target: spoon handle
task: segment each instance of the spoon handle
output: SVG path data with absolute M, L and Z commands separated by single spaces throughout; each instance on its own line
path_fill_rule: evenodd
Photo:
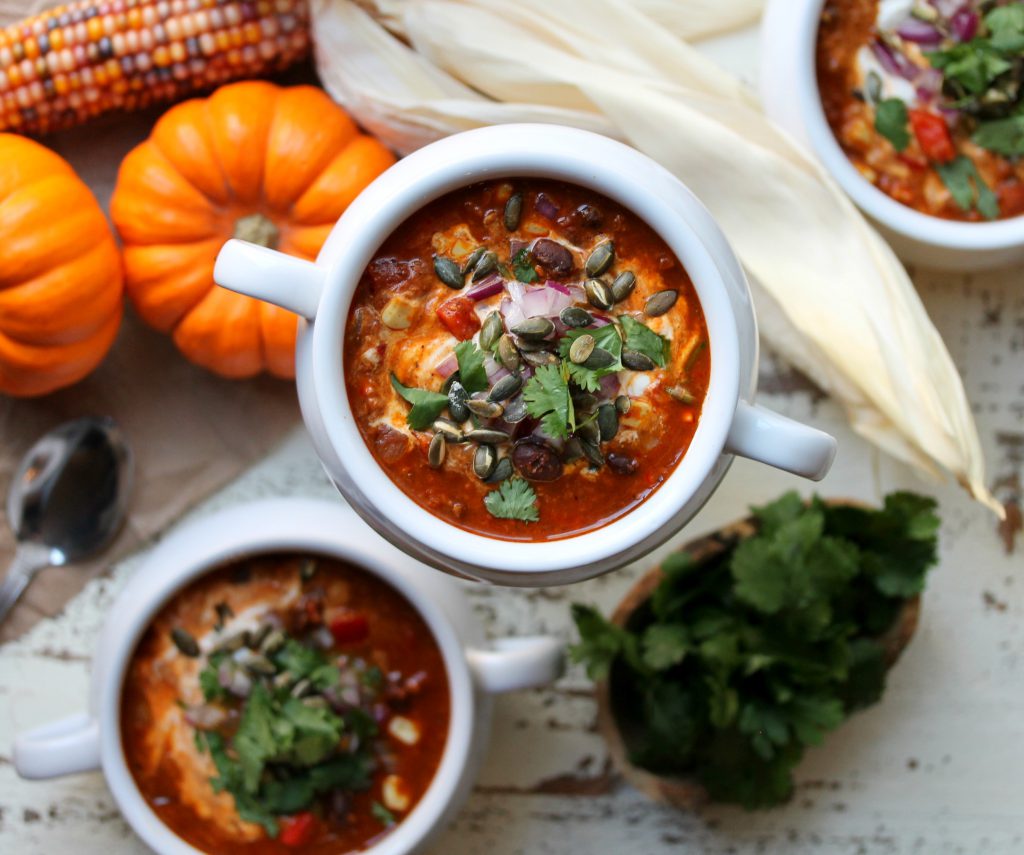
M 5 577 L 0 585 L 0 622 L 2 622 L 20 597 L 36 572 L 49 563 L 44 552 L 40 550 L 22 547 L 17 551 Z

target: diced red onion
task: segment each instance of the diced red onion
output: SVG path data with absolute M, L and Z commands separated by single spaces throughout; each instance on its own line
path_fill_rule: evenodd
M 920 45 L 933 46 L 939 44 L 943 37 L 941 32 L 932 24 L 913 17 L 908 17 L 899 26 L 895 32 L 903 39 Z
M 485 370 L 488 380 L 492 385 L 496 382 L 511 373 L 491 357 L 486 357 L 484 363 Z
M 599 383 L 600 384 L 602 397 L 611 398 L 617 396 L 621 385 L 617 374 L 611 374 L 600 378 Z
M 938 111 L 943 117 L 947 123 L 951 128 L 957 124 L 961 115 L 960 111 L 948 108 L 938 107 Z
M 880 41 L 877 40 L 871 43 L 871 50 L 888 73 L 898 75 L 909 80 L 913 80 L 918 76 L 920 69 L 904 55 Z
M 558 207 L 545 193 L 538 193 L 536 201 L 536 211 L 549 220 L 555 220 L 558 215 Z
M 463 296 L 472 300 L 479 301 L 498 294 L 504 289 L 504 281 L 499 273 L 496 272 L 489 275 L 479 282 L 464 292 Z
M 504 284 L 509 296 L 502 300 L 500 310 L 505 318 L 508 326 L 516 326 L 527 318 L 538 317 L 557 317 L 564 308 L 571 306 L 576 302 L 571 293 L 565 293 L 560 289 L 550 287 L 550 283 L 537 287 L 529 287 L 517 281 L 509 281 Z
M 544 283 L 545 287 L 552 288 L 566 295 L 570 294 L 569 287 L 561 283 L 554 280 L 546 280 Z
M 931 68 L 924 71 L 917 80 L 916 93 L 919 100 L 925 102 L 930 102 L 938 95 L 941 90 L 943 79 L 942 72 L 937 69 Z
M 185 713 L 185 718 L 188 723 L 197 729 L 206 731 L 215 729 L 225 723 L 228 717 L 227 712 L 219 707 L 205 704 L 190 708 Z
M 944 17 L 949 18 L 954 15 L 957 10 L 963 6 L 963 0 L 929 0 L 930 5 L 936 8 L 939 13 Z
M 977 33 L 980 21 L 979 16 L 976 12 L 964 6 L 956 12 L 952 17 L 950 21 L 950 29 L 955 39 L 960 42 L 967 42 L 974 38 Z
M 606 317 L 600 315 L 592 314 L 594 327 L 602 327 L 610 324 L 612 322 Z
M 434 372 L 442 377 L 446 379 L 452 375 L 458 368 L 458 362 L 455 354 L 451 353 L 440 363 L 435 367 Z

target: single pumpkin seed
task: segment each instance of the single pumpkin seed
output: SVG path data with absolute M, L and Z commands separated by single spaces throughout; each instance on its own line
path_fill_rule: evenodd
M 597 444 L 586 440 L 581 440 L 581 448 L 584 456 L 593 468 L 599 468 L 603 466 L 605 462 L 604 456 Z
M 283 647 L 287 641 L 286 635 L 280 630 L 275 629 L 263 639 L 260 650 L 263 654 L 268 656 L 272 655 Z
M 187 631 L 180 627 L 176 627 L 171 630 L 171 639 L 174 644 L 181 653 L 191 658 L 195 658 L 199 656 L 200 652 L 199 646 L 195 638 Z
M 485 428 L 478 428 L 468 432 L 465 436 L 466 441 L 480 444 L 495 445 L 510 442 L 511 438 L 510 435 L 502 431 Z
M 238 658 L 238 662 L 251 673 L 260 676 L 274 676 L 277 672 L 277 668 L 269 658 L 259 653 L 253 653 L 250 655 Z
M 695 401 L 695 397 L 685 386 L 675 385 L 667 388 L 666 393 L 672 398 L 684 404 L 691 404 Z
M 511 332 L 520 337 L 527 340 L 536 341 L 544 339 L 551 335 L 555 330 L 554 324 L 549 319 L 542 317 L 536 317 L 527 319 L 511 328 Z
M 628 298 L 635 288 L 636 282 L 636 277 L 634 273 L 630 271 L 624 271 L 617 276 L 613 282 L 611 288 L 613 298 L 616 303 L 620 302 Z
M 460 376 L 458 370 L 444 380 L 440 390 L 442 394 L 447 395 L 450 391 L 453 384 L 460 381 Z
M 292 685 L 295 678 L 291 671 L 285 670 L 273 677 L 271 684 L 276 689 L 285 689 Z
M 265 638 L 273 631 L 274 627 L 268 623 L 263 623 L 255 631 L 251 632 L 246 640 L 246 645 L 252 649 L 257 650 L 261 650 Z
M 432 426 L 434 431 L 443 435 L 446 442 L 460 442 L 464 439 L 463 434 L 458 425 L 446 419 L 437 419 Z
M 482 255 L 475 266 L 472 277 L 472 282 L 477 282 L 481 280 L 492 272 L 497 268 L 498 260 L 497 256 L 493 251 L 487 250 Z
M 479 345 L 482 350 L 491 352 L 504 331 L 502 317 L 498 311 L 494 311 L 488 315 L 483 324 L 479 338 Z
M 464 284 L 463 274 L 459 266 L 451 259 L 444 256 L 434 255 L 434 269 L 435 273 L 442 283 L 451 288 L 458 290 L 463 288 Z
M 586 281 L 584 288 L 588 301 L 595 307 L 604 310 L 608 310 L 613 306 L 614 302 L 611 292 L 607 284 L 601 280 L 592 278 Z
M 521 365 L 521 359 L 520 354 L 511 336 L 507 334 L 503 334 L 498 340 L 497 351 L 497 355 L 499 360 L 504 367 L 510 371 L 517 371 Z
M 319 564 L 315 558 L 307 557 L 302 559 L 299 565 L 299 575 L 301 580 L 306 581 L 310 580 L 316 572 Z
M 592 324 L 594 319 L 592 315 L 584 309 L 574 306 L 570 306 L 562 310 L 559 317 L 564 325 L 571 328 L 583 328 Z
M 477 247 L 468 257 L 462 268 L 462 275 L 465 276 L 474 268 L 486 251 L 486 247 Z
M 609 402 L 600 406 L 597 413 L 597 423 L 599 427 L 601 441 L 606 442 L 614 438 L 618 432 L 619 426 L 618 414 L 614 405 Z
M 501 404 L 486 400 L 470 399 L 466 403 L 469 410 L 472 414 L 485 419 L 499 418 L 503 415 L 504 409 Z
M 526 418 L 527 414 L 527 407 L 526 402 L 522 395 L 518 395 L 505 403 L 502 416 L 505 421 L 511 424 L 516 424 Z
M 598 399 L 592 394 L 588 392 L 578 392 L 572 396 L 574 406 L 577 411 L 595 411 L 598 404 Z
M 582 364 L 586 362 L 596 348 L 596 340 L 592 335 L 584 334 L 574 340 L 569 349 L 569 357 L 572 362 L 576 364 Z
M 306 678 L 303 678 L 296 683 L 291 689 L 290 694 L 292 697 L 299 698 L 304 697 L 314 690 L 314 688 L 310 680 Z
M 456 381 L 452 383 L 448 393 L 448 411 L 453 421 L 460 424 L 466 421 L 469 417 L 469 411 L 467 407 L 467 401 L 470 395 L 460 382 Z
M 639 371 L 649 371 L 655 369 L 655 363 L 650 357 L 638 351 L 627 349 L 623 349 L 621 359 L 624 366 L 632 370 Z
M 510 231 L 514 231 L 518 228 L 521 217 L 523 202 L 523 198 L 522 193 L 516 192 L 508 200 L 505 205 L 503 219 L 506 229 Z
M 596 247 L 587 260 L 585 267 L 586 273 L 588 277 L 596 277 L 600 276 L 610 268 L 614 260 L 614 245 L 612 241 L 604 241 Z
M 316 709 L 325 709 L 328 705 L 327 699 L 322 696 L 316 695 L 312 695 L 302 698 L 301 702 L 304 706 Z
M 431 468 L 438 469 L 443 465 L 446 455 L 446 442 L 445 435 L 440 432 L 436 432 L 433 436 L 428 447 L 427 455 L 429 464 Z
M 576 434 L 582 442 L 590 442 L 594 444 L 599 444 L 601 436 L 600 427 L 596 417 L 589 417 L 584 419 L 577 425 Z
M 577 437 L 573 436 L 568 439 L 564 445 L 562 455 L 563 461 L 567 463 L 573 462 L 583 456 L 583 452 L 581 442 Z
M 473 465 L 474 473 L 482 480 L 486 480 L 493 472 L 497 464 L 497 455 L 493 446 L 487 445 L 480 445 L 477 449 L 474 455 Z
M 487 398 L 489 402 L 496 403 L 504 401 L 516 395 L 521 389 L 523 385 L 523 377 L 519 374 L 509 374 L 496 382 Z
M 626 395 L 619 395 L 615 400 L 615 407 L 618 412 L 623 415 L 627 414 L 630 410 L 631 406 L 631 399 Z
M 514 341 L 516 346 L 521 352 L 538 352 L 552 349 L 554 342 L 544 340 L 536 341 L 518 338 Z
M 599 347 L 594 347 L 586 360 L 582 363 L 585 368 L 592 370 L 600 370 L 614 365 L 616 361 L 616 357 L 609 351 Z
M 522 358 L 530 365 L 536 367 L 541 367 L 549 365 L 557 365 L 560 361 L 558 357 L 548 351 L 541 351 L 539 352 L 522 352 Z
M 485 479 L 486 483 L 492 484 L 502 482 L 511 476 L 513 469 L 510 458 L 504 457 L 498 461 L 490 475 Z
M 645 302 L 644 313 L 650 317 L 657 317 L 665 314 L 674 306 L 678 298 L 678 291 L 669 289 L 661 291 L 654 294 Z
M 232 634 L 219 641 L 213 648 L 213 652 L 220 653 L 232 653 L 246 646 L 249 640 L 249 635 L 248 631 L 240 631 Z

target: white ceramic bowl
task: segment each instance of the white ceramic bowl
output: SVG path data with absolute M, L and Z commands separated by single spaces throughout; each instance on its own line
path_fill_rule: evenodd
M 417 851 L 445 824 L 469 792 L 488 738 L 491 712 L 490 694 L 549 682 L 559 674 L 562 660 L 562 642 L 550 637 L 507 639 L 487 644 L 458 583 L 424 568 L 376 536 L 350 510 L 338 504 L 296 499 L 265 501 L 231 508 L 173 533 L 152 552 L 117 599 L 105 623 L 93 664 L 90 711 L 21 734 L 12 749 L 15 768 L 25 778 L 45 778 L 102 768 L 113 795 L 126 820 L 151 849 L 162 855 L 203 855 L 171 832 L 148 806 L 136 786 L 124 758 L 119 727 L 120 698 L 123 678 L 135 646 L 152 618 L 174 594 L 196 578 L 228 562 L 269 552 L 292 551 L 325 555 L 351 562 L 382 579 L 410 600 L 431 630 L 444 658 L 451 695 L 450 718 L 446 745 L 438 770 L 421 800 L 391 833 L 364 851 L 372 855 L 404 855 Z
M 604 137 L 574 129 L 547 125 L 507 125 L 480 129 L 448 137 L 401 160 L 364 190 L 336 224 L 314 264 L 236 240 L 228 241 L 218 258 L 213 278 L 223 286 L 287 307 L 308 319 L 297 348 L 297 381 L 304 418 L 327 472 L 355 510 L 380 533 L 407 552 L 436 567 L 469 577 L 514 585 L 564 584 L 597 575 L 637 558 L 674 534 L 698 511 L 724 475 L 735 453 L 816 479 L 827 473 L 835 453 L 834 439 L 753 405 L 757 358 L 757 331 L 748 287 L 737 260 L 709 213 L 675 177 L 636 150 Z M 351 412 L 345 387 L 342 343 L 351 300 L 362 273 L 382 242 L 409 216 L 434 198 L 477 181 L 509 177 L 541 177 L 566 181 L 595 190 L 625 205 L 660 234 L 690 273 L 701 302 L 710 336 L 711 378 L 699 425 L 683 461 L 652 496 L 636 509 L 608 525 L 568 539 L 539 543 L 508 542 L 473 534 L 442 521 L 407 497 L 378 465 L 366 447 Z
M 821 101 L 816 74 L 816 43 L 821 13 L 825 0 L 769 0 L 762 21 L 760 75 L 760 90 L 765 111 L 817 157 L 855 203 L 876 224 L 901 258 L 910 263 L 937 269 L 972 271 L 1007 266 L 1024 261 L 1024 216 L 995 222 L 973 223 L 951 221 L 923 214 L 892 199 L 860 175 L 839 145 L 827 121 Z

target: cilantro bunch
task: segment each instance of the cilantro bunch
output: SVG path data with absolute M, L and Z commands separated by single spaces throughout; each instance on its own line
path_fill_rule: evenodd
M 905 601 L 923 591 L 927 570 L 936 562 L 938 519 L 934 500 L 902 491 L 887 496 L 882 511 L 828 505 L 817 499 L 806 505 L 794 492 L 754 511 L 758 533 L 730 545 L 712 558 L 695 564 L 685 553 L 673 554 L 662 566 L 665 579 L 622 629 L 588 606 L 573 605 L 580 641 L 571 651 L 594 679 L 609 679 L 614 713 L 635 764 L 657 773 L 697 777 L 714 800 L 738 803 L 751 810 L 783 803 L 793 792 L 792 770 L 808 745 L 818 744 L 853 711 L 876 703 L 884 689 L 887 653 L 880 637 L 893 626 Z

